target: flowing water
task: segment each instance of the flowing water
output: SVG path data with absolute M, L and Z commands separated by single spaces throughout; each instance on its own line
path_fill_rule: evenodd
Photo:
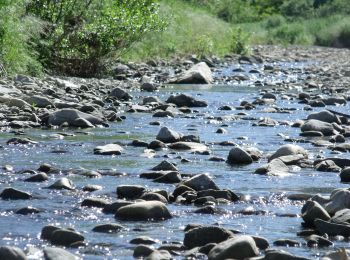
M 302 218 L 293 215 L 300 213 L 302 203 L 286 200 L 286 195 L 293 193 L 328 194 L 334 188 L 348 186 L 341 183 L 337 173 L 317 172 L 311 169 L 297 169 L 284 177 L 271 177 L 252 174 L 256 168 L 266 163 L 265 159 L 247 166 L 230 166 L 224 162 L 214 162 L 207 160 L 213 155 L 226 158 L 232 147 L 216 145 L 222 141 L 232 141 L 240 145 L 249 145 L 257 148 L 267 154 L 273 152 L 285 143 L 282 135 L 298 138 L 300 129 L 284 125 L 273 127 L 254 127 L 251 120 L 238 120 L 218 121 L 217 117 L 246 112 L 248 116 L 257 118 L 270 117 L 279 121 L 292 121 L 305 118 L 309 112 L 303 110 L 303 104 L 293 101 L 281 99 L 279 94 L 276 104 L 279 108 L 289 109 L 290 113 L 263 113 L 264 105 L 250 111 L 222 111 L 217 109 L 222 105 L 238 106 L 242 100 L 252 101 L 258 96 L 260 89 L 249 85 L 233 84 L 209 86 L 167 86 L 155 94 L 164 102 L 171 93 L 186 93 L 207 101 L 210 106 L 203 108 L 194 108 L 199 112 L 171 118 L 153 118 L 151 113 L 125 113 L 126 121 L 111 124 L 109 128 L 99 128 L 83 130 L 67 129 L 44 130 L 40 129 L 25 130 L 26 136 L 38 141 L 37 145 L 14 146 L 5 144 L 15 134 L 8 132 L 0 132 L 0 165 L 13 165 L 17 173 L 0 172 L 0 190 L 6 187 L 12 187 L 27 191 L 34 195 L 36 199 L 20 201 L 0 201 L 0 244 L 16 245 L 21 248 L 44 247 L 48 242 L 40 240 L 40 232 L 43 226 L 51 224 L 74 228 L 85 236 L 88 246 L 84 248 L 68 250 L 84 256 L 84 259 L 132 259 L 133 246 L 127 242 L 137 236 L 146 235 L 158 240 L 158 244 L 183 241 L 184 233 L 183 229 L 186 224 L 195 223 L 206 225 L 219 225 L 225 228 L 234 229 L 252 235 L 257 235 L 267 238 L 271 245 L 276 239 L 283 238 L 294 239 L 304 243 L 304 239 L 295 235 L 301 229 Z M 139 178 L 139 174 L 147 171 L 165 159 L 176 163 L 181 173 L 209 173 L 220 188 L 225 188 L 244 195 L 250 195 L 253 199 L 247 203 L 242 202 L 218 206 L 224 213 L 211 215 L 192 213 L 197 207 L 174 204 L 167 205 L 175 218 L 160 222 L 118 222 L 113 216 L 102 213 L 100 209 L 80 207 L 82 200 L 90 196 L 106 198 L 112 201 L 116 199 L 116 186 L 124 184 L 139 184 L 151 189 L 163 189 L 171 193 L 176 185 L 154 183 L 150 180 Z M 123 154 L 119 156 L 102 156 L 93 154 L 93 148 L 99 145 L 115 142 L 126 144 L 135 139 L 149 142 L 153 140 L 162 126 L 167 126 L 181 133 L 198 135 L 210 148 L 212 155 L 201 155 L 184 152 L 157 151 L 154 156 L 140 147 L 126 146 Z M 64 175 L 65 171 L 82 168 L 96 170 L 104 174 L 99 178 L 89 178 L 73 174 L 68 175 L 79 191 L 55 191 L 44 188 Z M 29 176 L 24 173 L 18 175 L 19 170 L 36 169 L 43 163 L 49 163 L 62 170 L 63 174 L 51 175 L 48 182 L 40 183 L 29 183 L 22 180 Z M 284 73 L 271 79 L 275 84 L 281 81 L 298 81 L 302 76 L 304 64 L 280 64 L 293 71 L 287 75 Z M 109 222 L 122 224 L 127 230 L 114 234 L 95 233 L 91 231 L 95 225 Z M 311 249 L 305 246 L 290 248 L 281 248 L 297 255 L 316 258 L 328 249 Z M 42 213 L 25 216 L 14 214 L 15 210 L 28 205 L 42 209 Z M 329 150 L 306 143 L 300 145 L 310 151 L 311 157 L 317 154 L 329 155 Z M 84 193 L 80 189 L 88 184 L 102 185 L 103 189 L 92 193 Z M 244 215 L 237 212 L 249 206 L 262 214 Z M 230 75 L 233 67 L 217 72 L 219 76 Z M 41 255 L 33 250 L 28 256 L 33 260 Z M 348 247 L 348 241 L 337 241 L 334 245 Z M 141 100 L 147 93 L 138 92 L 132 94 Z M 220 126 L 227 130 L 226 134 L 214 133 Z M 156 126 L 148 123 L 159 119 L 161 126 Z M 57 133 L 73 134 L 59 139 Z M 343 112 L 349 109 L 348 105 L 336 109 Z M 190 163 L 182 163 L 181 158 L 189 159 Z M 252 68 L 245 66 L 246 71 Z

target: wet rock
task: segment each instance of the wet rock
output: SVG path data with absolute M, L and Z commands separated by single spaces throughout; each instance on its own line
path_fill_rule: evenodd
M 333 246 L 333 242 L 321 236 L 317 235 L 312 235 L 306 238 L 307 242 L 307 246 L 310 247 L 324 247 Z
M 78 110 L 74 109 L 63 109 L 56 111 L 48 115 L 47 120 L 47 124 L 50 125 L 55 125 L 59 126 L 67 122 L 69 126 L 78 127 L 86 127 L 86 123 L 85 121 L 83 122 L 80 120 L 77 121 L 77 119 L 83 119 L 87 121 L 93 125 L 103 125 L 104 121 L 101 119 L 92 115 L 84 113 Z
M 69 246 L 74 243 L 84 241 L 85 238 L 80 234 L 79 233 L 72 230 L 64 229 L 58 229 L 53 232 L 51 237 L 50 240 L 52 244 L 64 246 Z
M 26 215 L 32 214 L 36 214 L 42 212 L 39 209 L 29 206 L 26 207 L 18 209 L 15 213 L 17 214 Z
M 41 239 L 43 239 L 50 240 L 54 231 L 59 230 L 60 228 L 55 226 L 49 225 L 48 226 L 44 226 L 41 231 Z
M 325 136 L 330 136 L 337 133 L 336 132 L 332 124 L 317 120 L 314 119 L 308 120 L 302 125 L 301 130 L 302 132 L 311 131 L 316 131 L 320 132 Z
M 119 208 L 120 208 L 124 206 L 133 204 L 134 202 L 127 201 L 123 200 L 118 200 L 118 201 L 108 204 L 103 208 L 103 212 L 107 214 L 115 214 Z
M 299 241 L 288 239 L 279 239 L 273 242 L 275 243 L 272 243 L 276 246 L 284 246 L 293 247 L 297 247 L 301 246 L 301 243 Z
M 146 257 L 153 253 L 154 251 L 155 250 L 150 247 L 145 245 L 140 244 L 142 245 L 139 245 L 134 248 L 133 255 L 134 258 L 139 258 Z
M 11 188 L 6 188 L 1 192 L 0 197 L 5 200 L 24 200 L 31 199 L 32 197 L 32 195 L 27 192 L 22 191 L 17 189 Z
M 159 201 L 165 204 L 168 202 L 166 198 L 162 195 L 154 192 L 149 192 L 145 193 L 139 198 L 146 201 Z
M 321 259 L 322 260 L 345 260 L 349 259 L 350 255 L 349 256 L 349 251 L 344 248 L 341 248 L 335 251 L 326 253 Z
M 344 209 L 336 212 L 334 216 L 333 216 L 331 220 L 333 223 L 342 224 L 346 224 L 350 225 L 350 209 Z
M 225 199 L 229 201 L 238 201 L 239 199 L 238 195 L 237 195 L 231 191 L 227 190 L 217 190 L 209 189 L 207 190 L 202 190 L 197 193 L 198 198 L 203 197 L 209 196 L 214 198 L 217 199 Z
M 12 97 L 5 95 L 4 96 L 0 96 L 0 103 L 4 104 L 10 107 L 17 107 L 20 109 L 31 111 L 31 105 L 25 101 L 21 99 Z
M 173 79 L 171 79 L 169 83 L 184 84 L 211 84 L 213 81 L 213 79 L 211 71 L 208 65 L 204 62 L 201 62 L 195 65 L 187 71 Z
M 262 259 L 267 260 L 310 260 L 310 259 L 302 257 L 300 257 L 293 255 L 288 252 L 282 250 L 270 249 L 272 250 L 267 250 L 264 258 Z
M 172 143 L 180 141 L 182 135 L 173 130 L 168 128 L 169 127 L 162 127 L 158 133 L 156 137 L 156 139 L 165 143 Z
M 327 212 L 318 202 L 309 200 L 303 206 L 301 211 L 302 215 L 301 215 L 306 224 L 311 225 L 313 225 L 315 220 L 316 219 L 320 219 L 328 221 L 331 217 L 330 216 Z
M 314 119 L 317 120 L 329 123 L 334 123 L 341 124 L 341 122 L 337 115 L 334 114 L 327 110 L 324 110 L 324 111 L 313 113 L 308 116 L 307 119 L 308 120 Z
M 214 206 L 209 205 L 209 206 L 202 207 L 194 211 L 194 213 L 203 214 L 215 214 L 216 212 L 216 210 Z
M 259 250 L 256 245 L 252 237 L 248 236 L 238 236 L 227 240 L 217 245 L 209 252 L 208 259 L 213 260 L 230 259 L 228 258 L 237 259 L 244 259 L 257 256 L 259 254 Z
M 234 236 L 234 234 L 230 231 L 219 227 L 213 226 L 202 226 L 204 227 L 199 227 L 191 229 L 185 233 L 184 241 L 184 245 L 188 248 L 192 248 L 200 246 L 203 246 L 209 243 L 219 243 L 224 241 Z
M 98 198 L 86 198 L 88 199 L 84 199 L 81 204 L 82 207 L 91 207 L 104 208 L 107 204 L 108 206 L 108 201 L 104 199 Z
M 27 260 L 27 258 L 25 254 L 21 249 L 17 247 L 7 246 L 0 246 L 0 259 L 9 260 Z
M 175 171 L 171 171 L 155 179 L 154 178 L 154 182 L 163 183 L 170 183 L 168 184 L 174 183 L 178 183 L 182 181 L 181 174 Z
M 124 100 L 128 101 L 128 100 L 132 99 L 132 97 L 129 93 L 122 89 L 118 87 L 115 88 L 111 91 L 110 96 L 115 97 L 120 100 Z
M 199 153 L 205 152 L 209 152 L 209 148 L 205 145 L 200 143 L 192 142 L 176 142 L 171 144 L 170 144 L 167 146 L 171 149 L 178 150 L 188 150 L 194 152 L 201 152 Z
M 269 243 L 268 240 L 262 237 L 256 236 L 252 236 L 252 237 L 254 240 L 256 245 L 260 250 L 264 250 L 268 248 L 269 247 Z
M 345 237 L 349 237 L 350 235 L 350 225 L 340 224 L 333 223 L 319 219 L 316 219 L 314 222 L 316 229 L 321 235 L 326 234 L 330 236 L 335 236 L 340 235 Z
M 124 227 L 120 225 L 112 223 L 108 223 L 110 224 L 101 224 L 97 226 L 95 226 L 92 230 L 93 232 L 106 233 L 115 233 L 119 232 L 124 229 Z
M 71 253 L 61 248 L 53 247 L 45 247 L 43 251 L 45 260 L 63 260 L 61 259 L 68 260 L 75 260 L 79 259 L 78 257 Z
M 210 205 L 215 205 L 217 202 L 215 198 L 210 196 L 203 196 L 205 197 L 200 197 L 194 200 L 193 202 L 195 206 Z
M 47 98 L 43 96 L 35 95 L 33 96 L 32 96 L 24 98 L 24 99 L 27 103 L 31 104 L 35 107 L 41 108 L 45 108 L 45 107 L 49 106 L 53 107 L 54 106 L 52 102 Z
M 243 149 L 239 147 L 234 147 L 236 148 L 231 149 L 228 156 L 227 161 L 228 163 L 232 165 L 237 164 L 249 164 L 253 162 L 253 160 L 251 156 Z
M 94 150 L 94 154 L 101 155 L 121 155 L 122 151 L 124 150 L 120 145 L 116 144 L 106 144 L 108 145 L 99 146 L 95 147 Z
M 287 144 L 282 146 L 276 151 L 276 152 L 269 157 L 269 161 L 273 161 L 272 160 L 283 156 L 296 155 L 301 155 L 305 158 L 309 157 L 308 156 L 308 154 L 306 150 L 298 145 Z
M 33 144 L 37 144 L 39 143 L 28 138 L 13 138 L 9 139 L 6 143 L 8 145 L 12 144 L 13 145 L 26 144 L 30 144 L 35 145 Z
M 183 182 L 182 184 L 191 188 L 197 191 L 213 189 L 214 190 L 219 190 L 218 186 L 217 186 L 209 176 L 205 174 L 199 174 Z
M 128 242 L 131 244 L 136 244 L 151 245 L 157 243 L 157 240 L 154 239 L 150 237 L 146 236 L 141 236 L 134 238 Z
M 163 161 L 159 164 L 151 169 L 151 170 L 156 171 L 178 171 L 178 170 L 174 164 L 170 162 L 169 162 L 166 160 Z
M 305 160 L 305 155 L 301 154 L 294 154 L 296 155 L 291 155 L 281 156 L 277 158 L 282 161 L 285 165 L 296 165 L 300 163 L 304 158 Z
M 25 179 L 24 181 L 29 182 L 43 182 L 48 180 L 48 178 L 47 174 L 43 172 L 39 172 L 39 173 L 33 175 Z
M 149 149 L 157 150 L 167 147 L 165 146 L 167 145 L 162 142 L 158 140 L 153 140 L 155 141 L 151 141 L 148 146 Z
M 59 190 L 63 189 L 68 190 L 75 190 L 74 185 L 72 181 L 64 177 L 59 179 L 47 188 L 51 189 L 55 189 Z
M 175 198 L 186 192 L 195 192 L 195 190 L 185 185 L 178 185 L 173 192 L 173 195 Z
M 169 211 L 164 203 L 157 201 L 146 201 L 142 202 L 137 202 L 133 204 L 122 207 L 117 210 L 115 217 L 118 219 L 132 221 L 136 221 L 159 220 L 164 220 L 168 219 L 172 217 Z
M 307 137 L 322 137 L 324 136 L 322 132 L 316 131 L 307 131 L 300 133 L 300 136 Z
M 88 192 L 92 192 L 97 191 L 102 189 L 102 186 L 98 185 L 87 185 L 85 186 L 84 186 L 82 190 Z
M 142 195 L 146 190 L 144 187 L 137 185 L 121 185 L 117 187 L 117 194 L 118 198 L 123 199 L 137 199 L 141 197 Z
M 326 160 L 319 163 L 315 166 L 315 168 L 317 171 L 326 172 L 340 172 L 341 170 L 341 168 L 336 165 L 333 161 L 329 160 Z
M 329 201 L 326 205 L 325 203 L 325 208 L 329 214 L 334 214 L 338 211 L 346 208 L 350 208 L 350 191 L 346 189 L 339 189 L 333 191 L 330 197 L 330 203 Z
M 191 96 L 186 94 L 180 94 L 176 96 L 172 95 L 166 100 L 166 103 L 170 103 L 174 104 L 179 107 L 206 107 L 208 106 L 207 102 L 202 100 L 198 100 Z
M 274 176 L 282 176 L 288 174 L 289 169 L 288 168 L 279 158 L 275 159 L 274 159 L 267 164 L 262 166 L 257 169 L 256 169 L 255 173 L 258 174 Z
M 341 182 L 350 182 L 350 167 L 347 167 L 341 171 L 340 176 Z
M 170 253 L 168 251 L 164 250 L 156 250 L 154 251 L 150 254 L 150 255 L 145 258 L 145 260 L 168 260 L 172 259 L 172 257 Z

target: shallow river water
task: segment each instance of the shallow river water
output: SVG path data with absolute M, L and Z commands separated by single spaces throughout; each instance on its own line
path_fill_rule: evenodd
M 292 121 L 305 118 L 309 112 L 303 110 L 304 105 L 296 101 L 282 100 L 279 94 L 275 104 L 280 108 L 290 109 L 290 113 L 266 113 L 262 111 L 267 106 L 257 106 L 257 109 L 249 111 L 222 111 L 217 109 L 222 105 L 238 106 L 242 100 L 253 101 L 259 94 L 260 88 L 238 84 L 234 85 L 196 86 L 167 86 L 155 94 L 164 102 L 171 93 L 186 93 L 207 101 L 210 106 L 203 108 L 194 108 L 199 112 L 177 116 L 177 118 L 152 118 L 152 114 L 142 113 L 125 113 L 126 119 L 118 123 L 112 123 L 109 128 L 99 128 L 83 130 L 71 129 L 57 129 L 45 130 L 37 129 L 25 130 L 26 136 L 38 141 L 38 145 L 14 146 L 5 144 L 15 134 L 4 131 L 0 133 L 0 165 L 12 165 L 17 173 L 6 173 L 0 171 L 0 190 L 6 187 L 12 187 L 27 191 L 37 197 L 29 201 L 0 201 L 0 244 L 15 245 L 29 250 L 33 247 L 41 248 L 48 243 L 40 239 L 40 232 L 43 226 L 51 224 L 74 228 L 83 234 L 88 243 L 88 247 L 69 250 L 82 256 L 86 259 L 132 259 L 133 246 L 127 242 L 138 236 L 146 235 L 158 240 L 158 244 L 183 241 L 184 233 L 183 229 L 186 224 L 193 223 L 208 225 L 219 225 L 225 228 L 234 229 L 250 235 L 257 235 L 267 238 L 272 246 L 273 241 L 282 238 L 295 239 L 305 244 L 304 239 L 295 234 L 302 229 L 302 218 L 292 215 L 300 213 L 302 203 L 289 201 L 285 196 L 293 193 L 328 194 L 333 188 L 349 186 L 340 183 L 339 174 L 333 173 L 317 172 L 311 169 L 298 169 L 283 177 L 270 177 L 253 174 L 256 168 L 266 163 L 266 158 L 247 166 L 230 166 L 224 162 L 214 162 L 207 160 L 213 155 L 226 158 L 232 147 L 216 145 L 222 141 L 232 141 L 240 145 L 250 145 L 263 151 L 264 155 L 274 152 L 285 143 L 282 135 L 299 138 L 300 129 L 284 125 L 273 127 L 264 127 L 252 126 L 253 120 L 237 120 L 221 121 L 214 119 L 219 116 L 232 115 L 242 112 L 256 118 L 270 117 L 278 121 Z M 164 189 L 171 193 L 176 185 L 155 183 L 150 180 L 139 178 L 139 174 L 147 171 L 165 159 L 177 164 L 181 173 L 195 174 L 200 173 L 208 173 L 219 187 L 229 189 L 239 194 L 249 195 L 255 199 L 248 203 L 241 202 L 218 206 L 224 213 L 211 215 L 192 213 L 197 207 L 173 204 L 167 206 L 175 217 L 169 220 L 160 222 L 119 222 L 113 216 L 102 213 L 100 209 L 79 207 L 82 200 L 89 197 L 106 197 L 111 201 L 116 199 L 116 186 L 124 184 L 139 184 L 151 189 Z M 145 148 L 126 146 L 123 154 L 119 156 L 102 156 L 93 154 L 93 148 L 99 145 L 115 142 L 127 144 L 136 139 L 148 142 L 154 140 L 161 126 L 167 126 L 181 133 L 198 135 L 202 141 L 208 145 L 212 155 L 201 155 L 184 152 L 158 151 L 154 154 L 145 153 Z M 99 178 L 89 178 L 73 174 L 67 175 L 75 184 L 78 191 L 55 191 L 44 188 L 62 176 L 66 170 L 82 168 L 100 171 L 104 175 Z M 51 176 L 48 182 L 35 184 L 22 181 L 29 175 L 18 174 L 19 170 L 36 169 L 43 163 L 49 163 L 64 171 L 60 174 Z M 116 222 L 125 226 L 127 230 L 114 234 L 95 233 L 91 231 L 95 225 L 109 222 Z M 310 249 L 305 245 L 301 247 L 289 248 L 282 248 L 296 255 L 317 258 L 328 249 Z M 25 216 L 14 214 L 15 210 L 28 205 L 42 209 L 42 213 Z M 302 143 L 301 145 L 309 151 L 312 157 L 318 154 L 329 155 L 329 150 Z M 84 194 L 80 189 L 88 184 L 102 185 L 102 190 Z M 263 213 L 255 215 L 244 215 L 237 212 L 249 206 Z M 300 74 L 292 74 L 275 79 L 297 81 Z M 139 100 L 150 93 L 136 92 L 132 95 Z M 349 247 L 349 241 L 337 241 L 334 245 Z M 34 250 L 28 256 L 32 259 L 37 259 L 41 255 Z M 233 70 L 231 67 L 218 73 L 221 77 Z M 348 105 L 335 108 L 339 112 L 349 110 Z M 227 130 L 226 134 L 215 133 L 220 126 Z M 57 138 L 56 133 L 73 134 L 62 138 Z M 160 126 L 150 125 L 149 122 L 157 120 L 161 122 Z M 182 163 L 181 158 L 190 159 L 189 163 Z M 296 71 L 301 72 L 304 65 L 299 65 Z

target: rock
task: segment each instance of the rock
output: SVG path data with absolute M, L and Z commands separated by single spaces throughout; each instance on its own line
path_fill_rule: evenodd
M 148 146 L 149 149 L 158 150 L 164 148 L 166 148 L 166 144 L 165 144 L 162 142 L 158 140 L 153 140 L 155 141 L 151 141 Z
M 237 201 L 239 200 L 239 196 L 229 190 L 217 190 L 209 189 L 207 190 L 202 190 L 197 193 L 198 198 L 210 196 L 216 199 L 225 199 L 229 201 Z
M 329 111 L 325 110 L 323 110 L 323 111 L 310 114 L 307 118 L 307 120 L 315 119 L 316 120 L 323 121 L 321 122 L 334 123 L 341 124 L 340 120 L 337 115 L 334 114 Z
M 140 244 L 142 245 L 139 245 L 134 248 L 133 257 L 136 258 L 141 258 L 146 257 L 153 253 L 154 251 L 155 250 L 150 247 L 145 245 Z
M 44 108 L 48 106 L 54 107 L 52 106 L 54 106 L 52 102 L 47 98 L 42 96 L 37 95 L 33 95 L 35 96 L 32 96 L 24 98 L 25 101 L 33 106 L 33 107 Z
M 106 233 L 116 233 L 124 229 L 124 227 L 120 225 L 112 223 L 108 223 L 110 224 L 101 224 L 97 226 L 95 226 L 92 230 L 93 232 Z
M 346 224 L 350 225 L 350 209 L 344 209 L 336 212 L 334 216 L 332 217 L 331 222 L 339 224 Z
M 169 211 L 164 203 L 157 201 L 146 201 L 142 202 L 137 202 L 133 204 L 121 207 L 117 211 L 115 217 L 122 220 L 135 221 L 163 220 L 169 219 L 172 217 Z
M 288 239 L 279 239 L 273 242 L 275 243 L 272 243 L 276 246 L 284 246 L 293 247 L 297 247 L 301 246 L 301 243 L 299 241 Z
M 59 126 L 67 122 L 69 126 L 78 127 L 85 127 L 86 125 L 85 121 L 84 122 L 82 126 L 82 120 L 76 120 L 79 119 L 84 119 L 93 125 L 104 125 L 104 121 L 101 119 L 89 114 L 81 112 L 81 111 L 75 109 L 71 109 L 65 108 L 67 109 L 62 109 L 54 112 L 48 115 L 47 122 L 48 125 L 55 125 Z
M 219 243 L 224 241 L 234 236 L 234 234 L 230 231 L 223 228 L 218 227 L 214 226 L 202 226 L 204 227 L 199 227 L 191 229 L 185 233 L 184 241 L 184 245 L 188 248 L 191 249 L 195 247 L 202 246 L 203 246 L 209 243 Z
M 102 189 L 102 186 L 98 185 L 87 185 L 83 187 L 82 190 L 86 192 L 92 192 L 97 191 Z
M 267 260 L 310 260 L 310 259 L 302 257 L 295 256 L 291 254 L 288 252 L 282 250 L 270 249 L 272 250 L 267 250 L 264 258 L 262 259 Z
M 54 231 L 59 230 L 60 228 L 55 226 L 49 225 L 48 226 L 44 226 L 41 231 L 41 237 L 39 238 L 43 239 L 50 240 Z
M 124 150 L 120 145 L 116 144 L 106 144 L 108 145 L 99 146 L 95 147 L 94 150 L 94 154 L 101 155 L 121 155 L 122 151 Z
M 312 235 L 306 238 L 308 247 L 324 247 L 333 246 L 333 243 L 329 240 L 321 236 L 317 235 Z
M 124 206 L 133 204 L 134 202 L 127 201 L 123 200 L 119 200 L 110 204 L 108 204 L 103 208 L 103 212 L 107 214 L 115 214 L 119 208 Z
M 13 144 L 11 145 L 27 144 L 37 144 L 39 143 L 28 138 L 12 138 L 10 139 L 5 143 L 8 145 Z
M 178 171 L 178 170 L 175 165 L 165 160 L 163 161 L 159 164 L 151 169 L 151 170 L 156 171 Z
M 186 94 L 180 94 L 176 96 L 172 95 L 166 100 L 166 103 L 170 103 L 174 104 L 179 107 L 206 107 L 208 106 L 207 102 L 202 100 L 198 100 L 191 96 Z
M 273 176 L 283 176 L 287 174 L 288 174 L 289 168 L 278 158 L 276 159 L 274 159 L 267 164 L 256 169 L 255 173 L 258 174 Z
M 151 245 L 157 243 L 157 240 L 154 239 L 150 237 L 146 236 L 140 236 L 138 237 L 137 237 L 129 241 L 130 244 L 138 244 Z
M 192 142 L 176 142 L 171 144 L 170 144 L 167 146 L 171 149 L 178 150 L 189 150 L 193 152 L 197 152 L 201 153 L 205 152 L 209 152 L 209 148 L 205 145 L 200 143 Z
M 24 200 L 31 199 L 32 197 L 32 195 L 28 193 L 17 189 L 11 188 L 6 188 L 1 192 L 0 197 L 5 200 Z
M 59 190 L 63 189 L 70 190 L 75 190 L 74 185 L 72 181 L 64 177 L 59 179 L 47 188 L 51 189 L 55 189 Z
M 137 199 L 141 197 L 144 192 L 146 192 L 146 190 L 144 187 L 137 185 L 121 185 L 117 187 L 117 194 L 118 198 L 123 199 Z
M 316 165 L 315 168 L 317 171 L 326 172 L 340 172 L 341 170 L 341 168 L 336 165 L 332 160 L 324 160 Z
M 104 199 L 98 198 L 86 198 L 88 199 L 84 199 L 81 204 L 82 207 L 91 207 L 104 208 L 107 204 L 108 206 L 108 201 Z
M 213 79 L 211 71 L 208 65 L 204 62 L 201 62 L 195 65 L 187 71 L 183 73 L 177 77 L 173 79 L 171 79 L 169 83 L 184 84 L 211 84 L 213 81 Z
M 7 260 L 27 260 L 27 258 L 25 254 L 21 249 L 17 247 L 7 246 L 0 246 L 0 259 Z
M 264 250 L 268 248 L 269 247 L 269 243 L 268 240 L 262 237 L 256 236 L 252 236 L 252 237 L 254 240 L 256 245 L 260 250 Z
M 336 132 L 332 124 L 317 120 L 313 119 L 309 119 L 311 120 L 308 120 L 302 125 L 301 130 L 302 132 L 311 131 L 316 131 L 320 132 L 325 136 L 330 136 L 336 134 Z
M 326 234 L 330 236 L 336 236 L 341 235 L 339 236 L 349 237 L 350 235 L 350 225 L 340 224 L 333 223 L 319 219 L 316 219 L 314 222 L 316 229 L 321 235 Z
M 182 184 L 191 188 L 197 191 L 213 189 L 214 190 L 219 190 L 218 186 L 217 186 L 209 176 L 205 174 L 199 174 L 183 182 Z
M 346 167 L 346 168 L 342 170 L 340 174 L 341 182 L 350 182 L 350 167 Z
M 208 257 L 209 260 L 213 260 L 234 259 L 245 259 L 259 255 L 259 250 L 257 247 L 253 238 L 249 236 L 238 236 L 227 240 L 217 245 L 212 249 L 210 251 Z
M 110 96 L 115 97 L 120 100 L 127 100 L 125 101 L 132 99 L 132 96 L 124 90 L 118 87 L 115 88 L 111 91 Z
M 168 260 L 172 259 L 172 257 L 170 253 L 168 251 L 164 250 L 156 250 L 154 251 L 150 254 L 150 255 L 145 258 L 145 260 Z
M 158 88 L 157 84 L 149 82 L 145 82 L 141 84 L 141 89 L 142 91 L 153 92 L 157 90 Z
M 230 150 L 227 160 L 228 163 L 232 165 L 237 164 L 249 164 L 253 162 L 253 160 L 249 154 L 246 151 L 239 147 L 235 147 Z
M 79 259 L 78 257 L 71 253 L 61 248 L 47 247 L 43 250 L 45 260 L 63 260 L 61 259 L 68 260 L 75 260 Z
M 162 127 L 158 133 L 156 137 L 156 139 L 165 143 L 172 143 L 180 141 L 182 135 L 173 130 L 168 128 L 169 127 Z
M 340 248 L 335 251 L 326 253 L 324 256 L 325 257 L 319 258 L 322 260 L 348 260 L 350 258 L 349 251 L 344 248 Z
M 327 212 L 318 202 L 309 200 L 304 204 L 301 211 L 302 215 L 301 216 L 307 225 L 313 225 L 315 220 L 315 219 L 319 219 L 326 220 L 327 221 L 331 219 L 330 215 Z
M 74 243 L 84 241 L 84 237 L 82 235 L 77 232 L 71 230 L 65 229 L 58 229 L 53 232 L 51 237 L 50 239 L 51 243 L 56 244 L 54 245 L 69 246 Z
M 182 179 L 180 173 L 175 171 L 171 171 L 155 179 L 154 178 L 154 182 L 163 183 L 169 183 L 167 184 L 178 183 L 182 181 Z
M 48 180 L 48 178 L 47 174 L 43 172 L 39 172 L 39 173 L 33 175 L 29 177 L 24 180 L 26 182 L 43 182 Z
M 186 192 L 195 192 L 195 190 L 187 186 L 183 185 L 178 185 L 173 192 L 173 194 L 172 194 L 175 198 Z
M 346 189 L 340 189 L 333 191 L 330 197 L 330 202 L 329 202 L 325 204 L 325 208 L 329 214 L 334 214 L 338 211 L 346 208 L 350 208 L 350 191 Z
M 149 192 L 145 193 L 139 198 L 146 201 L 159 201 L 165 204 L 168 202 L 166 198 L 162 195 L 154 192 Z
M 286 145 L 281 146 L 276 152 L 269 157 L 269 161 L 273 161 L 272 160 L 283 156 L 296 155 L 301 155 L 305 158 L 308 158 L 308 154 L 306 150 L 303 148 L 297 145 L 290 144 L 286 144 Z
M 31 111 L 32 109 L 30 104 L 23 100 L 18 98 L 14 98 L 6 95 L 2 96 L 0 96 L 0 103 L 2 103 L 10 107 L 16 107 L 20 109 L 25 110 Z
M 14 213 L 24 215 L 32 214 L 36 214 L 42 212 L 38 209 L 30 206 L 22 208 L 21 208 Z

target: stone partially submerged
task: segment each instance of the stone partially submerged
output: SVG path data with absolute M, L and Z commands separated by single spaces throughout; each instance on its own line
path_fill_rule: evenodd
M 99 146 L 95 147 L 94 150 L 94 154 L 101 155 L 121 155 L 122 151 L 124 150 L 120 145 L 116 144 L 106 144 L 108 145 Z
M 182 84 L 211 84 L 213 81 L 212 73 L 208 65 L 204 62 L 200 62 L 192 67 L 191 68 L 175 78 L 171 79 L 169 83 Z

